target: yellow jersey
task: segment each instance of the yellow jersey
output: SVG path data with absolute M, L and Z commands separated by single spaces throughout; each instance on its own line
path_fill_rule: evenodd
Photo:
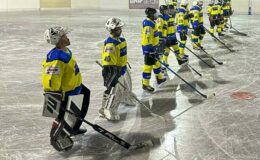
M 102 47 L 102 65 L 105 66 L 115 66 L 122 67 L 122 72 L 120 73 L 124 74 L 126 70 L 127 60 L 128 62 L 127 55 L 127 44 L 125 39 L 121 37 L 117 38 L 116 38 L 111 35 L 105 40 L 105 41 Z
M 73 56 L 71 51 L 67 48 L 67 50 L 65 51 L 54 48 L 47 54 L 47 58 L 43 61 L 42 80 L 42 84 L 45 92 L 56 91 L 61 92 L 66 94 L 64 95 L 75 95 L 79 94 L 81 90 L 82 78 L 79 68 L 77 64 L 74 56 Z
M 155 22 L 150 19 L 151 18 L 147 18 L 143 21 L 142 34 L 142 46 L 143 54 L 149 54 L 151 52 L 155 52 L 158 46 L 159 42 L 159 37 L 157 29 Z

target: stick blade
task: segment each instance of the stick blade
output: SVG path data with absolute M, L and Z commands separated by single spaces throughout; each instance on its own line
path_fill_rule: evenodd
M 235 31 L 231 31 L 232 33 L 243 36 L 248 36 L 248 34 L 238 31 L 234 30 Z
M 239 33 L 243 36 L 248 36 L 248 34 L 243 33 Z
M 153 147 L 154 145 L 153 141 L 151 140 L 147 140 L 149 141 L 145 141 L 134 145 L 131 145 L 129 149 L 132 150 L 140 149 L 146 147 Z
M 216 93 L 215 92 L 209 95 L 207 95 L 207 99 L 210 99 L 216 96 Z
M 219 65 L 223 65 L 225 63 L 221 62 L 218 62 Z

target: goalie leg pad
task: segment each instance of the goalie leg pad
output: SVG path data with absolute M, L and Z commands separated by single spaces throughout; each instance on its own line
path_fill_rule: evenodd
M 109 91 L 105 91 L 103 98 L 103 101 L 101 110 L 104 112 L 100 111 L 100 114 L 103 114 L 104 117 L 108 119 L 109 120 L 119 120 L 120 118 L 119 114 L 118 113 L 118 108 L 121 100 L 120 99 L 121 96 L 119 96 L 120 91 L 120 87 L 118 83 L 116 86 L 111 88 Z M 119 81 L 122 81 L 122 77 L 121 78 L 120 76 Z
M 70 150 L 73 146 L 73 142 L 71 138 L 70 138 L 68 133 L 64 130 L 64 122 L 63 120 L 60 122 L 54 121 L 53 124 L 53 126 L 50 133 L 50 144 L 58 151 L 66 151 Z
M 89 89 L 86 86 L 82 85 L 82 89 L 80 94 L 83 94 L 84 95 L 81 109 L 80 114 L 80 118 L 84 119 L 87 113 L 89 107 L 90 99 L 90 93 L 91 93 Z M 82 121 L 81 120 L 77 120 L 73 129 L 75 131 L 79 129 L 82 123 Z
M 62 95 L 61 93 L 51 92 L 45 92 L 44 95 L 44 102 L 42 116 L 56 118 L 58 117 L 60 113 L 60 109 L 62 105 Z
M 120 90 L 123 92 L 120 94 L 124 96 L 121 96 L 122 100 L 121 98 L 121 102 L 127 104 L 125 105 L 135 106 L 135 101 L 133 97 L 130 92 L 132 92 L 132 83 L 131 74 L 129 70 L 130 69 L 127 69 L 125 74 L 123 75 L 122 84 L 128 89 L 121 88 Z

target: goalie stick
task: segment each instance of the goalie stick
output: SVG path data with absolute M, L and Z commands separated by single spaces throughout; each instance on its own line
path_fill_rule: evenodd
M 154 141 L 150 140 L 133 145 L 132 145 L 129 143 L 118 137 L 112 133 L 108 131 L 100 126 L 96 124 L 92 124 L 92 123 L 86 120 L 81 118 L 81 117 L 70 111 L 66 109 L 62 109 L 66 112 L 75 116 L 75 117 L 83 122 L 84 122 L 92 127 L 93 129 L 109 139 L 115 142 L 125 148 L 131 150 L 137 149 L 149 146 L 153 146 L 153 142 Z
M 141 101 L 137 98 L 135 94 L 128 90 L 122 83 L 118 81 L 118 84 L 129 92 L 134 99 L 140 104 L 142 105 L 140 106 L 143 106 L 153 117 L 157 117 L 164 120 L 165 119 L 161 116 L 152 112 L 151 109 L 150 109 Z M 96 59 L 96 62 L 99 66 L 103 68 L 102 64 L 98 61 Z

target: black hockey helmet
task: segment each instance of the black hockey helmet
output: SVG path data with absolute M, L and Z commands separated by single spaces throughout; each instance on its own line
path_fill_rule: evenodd
M 175 6 L 173 4 L 169 4 L 168 7 L 168 9 L 175 9 Z
M 148 17 L 153 16 L 154 16 L 155 12 L 156 14 L 156 9 L 152 8 L 148 8 L 150 7 L 146 8 L 145 13 Z
M 165 11 L 168 9 L 166 5 L 161 5 L 160 8 L 160 12 L 161 14 L 165 14 Z

